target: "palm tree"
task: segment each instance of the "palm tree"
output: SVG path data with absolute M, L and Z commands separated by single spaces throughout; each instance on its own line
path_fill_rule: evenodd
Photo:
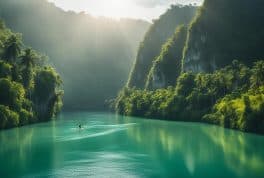
M 250 79 L 252 87 L 257 88 L 261 86 L 262 85 L 264 85 L 264 61 L 259 61 L 257 62 L 256 62 L 252 70 L 252 75 Z
M 23 83 L 25 88 L 29 89 L 30 87 L 31 82 L 33 77 L 33 69 L 35 65 L 36 61 L 38 58 L 38 56 L 35 51 L 30 48 L 27 48 L 24 52 L 24 53 L 21 57 L 21 63 L 24 67 L 22 72 L 23 74 Z
M 26 68 L 30 68 L 35 66 L 36 61 L 38 58 L 38 57 L 35 51 L 30 48 L 27 48 L 24 53 L 21 57 L 21 64 L 25 66 Z
M 21 42 L 21 37 L 15 34 L 12 35 L 5 41 L 3 45 L 4 45 L 4 48 L 3 59 L 5 59 L 9 62 L 15 62 L 15 61 L 19 55 L 21 51 L 22 41 Z

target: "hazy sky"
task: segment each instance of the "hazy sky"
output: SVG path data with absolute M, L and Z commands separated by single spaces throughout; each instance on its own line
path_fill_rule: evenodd
M 181 4 L 187 4 L 194 3 L 201 4 L 203 0 L 47 0 L 53 2 L 58 6 L 66 10 L 73 10 L 79 12 L 84 11 L 95 16 L 103 16 L 117 18 L 123 17 L 138 18 L 149 20 L 159 17 L 161 14 L 165 12 L 168 7 L 172 4 L 180 3 Z

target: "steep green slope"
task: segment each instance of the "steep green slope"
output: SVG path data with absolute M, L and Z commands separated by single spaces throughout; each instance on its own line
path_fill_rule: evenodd
M 235 60 L 233 64 L 209 74 L 205 73 L 193 74 L 195 73 L 182 73 L 178 78 L 176 86 L 165 89 L 159 89 L 154 91 L 126 88 L 122 90 L 116 100 L 115 107 L 116 110 L 119 114 L 153 118 L 178 121 L 201 122 L 206 122 L 216 124 L 228 128 L 237 129 L 243 131 L 264 134 L 264 61 L 262 60 L 255 63 L 253 67 L 249 68 Z
M 192 24 L 190 29 L 189 36 L 184 54 L 184 70 L 198 72 L 202 71 L 211 72 L 226 65 L 230 64 L 232 60 L 236 59 L 248 65 L 252 65 L 256 60 L 264 58 L 263 45 L 264 47 L 264 20 L 263 22 L 264 14 L 264 0 L 213 0 L 215 1 L 205 0 L 203 7 L 199 10 L 201 11 Z
M 128 87 L 144 88 L 149 73 L 153 62 L 158 55 L 160 54 L 162 46 L 167 40 L 169 38 L 174 34 L 176 27 L 182 24 L 188 24 L 194 16 L 196 12 L 196 7 L 190 6 L 171 6 L 171 8 L 157 20 L 156 20 L 147 33 L 144 39 L 139 48 L 136 60 L 130 75 L 128 83 Z
M 183 52 L 177 51 L 182 49 L 184 44 L 176 42 L 177 36 L 181 36 L 179 31 L 163 46 L 162 51 L 153 64 L 146 85 L 146 89 L 142 90 L 129 85 L 120 92 L 115 102 L 115 109 L 120 114 L 180 121 L 205 122 L 216 124 L 228 128 L 237 129 L 243 131 L 264 134 L 264 53 L 263 49 L 264 43 L 264 1 L 258 0 L 249 1 L 245 0 L 205 0 L 204 4 L 197 15 L 193 20 L 189 28 Z M 182 55 L 182 70 L 178 66 L 179 62 L 178 58 Z M 178 76 L 177 82 L 173 84 L 173 78 Z M 138 75 L 142 75 L 141 70 Z
M 61 75 L 64 82 L 65 94 L 65 109 L 103 109 L 105 100 L 113 98 L 126 82 L 135 57 L 138 46 L 150 24 L 146 22 L 138 20 L 122 19 L 120 21 L 104 18 L 96 18 L 83 13 L 77 14 L 73 12 L 65 12 L 44 0 L 0 0 L 0 17 L 6 20 L 8 27 L 15 31 L 23 33 L 25 44 L 32 46 L 38 50 L 42 51 L 49 56 Z
M 187 35 L 187 27 L 183 25 L 182 25 L 177 28 L 175 33 L 163 46 L 160 54 L 154 62 L 147 79 L 146 86 L 147 89 L 154 89 L 165 88 L 169 86 L 175 86 L 177 78 L 180 75 L 182 67 L 182 53 L 185 43 Z
M 39 54 L 31 48 L 25 48 L 25 45 L 22 43 L 21 34 L 16 34 L 7 29 L 2 21 L 0 21 L 0 129 L 5 129 L 37 122 L 49 120 L 60 111 L 62 104 L 62 98 L 63 92 L 61 89 L 62 82 L 59 76 L 54 69 L 45 61 L 45 57 Z

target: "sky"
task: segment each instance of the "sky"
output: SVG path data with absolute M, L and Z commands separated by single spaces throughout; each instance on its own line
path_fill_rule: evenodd
M 194 3 L 201 4 L 203 0 L 47 0 L 55 3 L 55 5 L 65 10 L 72 10 L 78 12 L 83 11 L 94 16 L 101 16 L 113 18 L 131 18 L 142 19 L 150 21 L 157 18 L 162 14 L 169 8 L 171 4 L 187 4 Z

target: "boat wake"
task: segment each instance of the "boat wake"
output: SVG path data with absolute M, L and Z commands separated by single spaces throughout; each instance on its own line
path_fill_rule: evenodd
M 102 125 L 104 124 L 97 125 L 93 125 L 89 126 L 85 125 L 80 129 L 75 127 L 70 128 L 68 132 L 59 134 L 56 137 L 56 141 L 59 142 L 71 141 L 84 139 L 91 138 L 108 135 L 118 132 L 123 131 L 129 129 L 127 128 L 133 126 L 137 123 L 128 123 L 130 124 L 125 124 L 107 125 Z

